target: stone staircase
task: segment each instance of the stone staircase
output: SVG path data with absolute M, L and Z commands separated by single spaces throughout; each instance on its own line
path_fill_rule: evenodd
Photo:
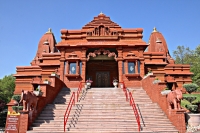
M 120 132 L 129 133 L 138 132 L 138 127 L 132 107 L 129 104 L 129 102 L 126 102 L 124 93 L 121 89 L 117 88 L 92 88 L 84 92 L 80 97 L 80 101 L 73 107 L 68 120 L 66 127 L 66 132 L 77 133 L 106 133 L 110 132 L 115 133 Z M 141 132 L 151 132 L 176 133 L 178 132 L 173 125 L 169 121 L 166 116 L 158 106 L 156 103 L 152 103 L 150 99 L 146 93 L 142 88 L 133 88 L 128 90 L 133 92 L 133 97 L 137 106 L 140 116 Z M 59 93 L 53 104 L 47 105 L 38 118 L 33 124 L 28 133 L 35 133 L 46 132 L 51 133 L 62 132 L 64 131 L 63 122 L 63 117 L 70 97 L 69 92 L 64 89 Z

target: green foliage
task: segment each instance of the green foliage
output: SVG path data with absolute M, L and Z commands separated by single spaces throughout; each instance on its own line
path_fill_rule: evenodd
M 11 76 L 13 75 L 7 75 L 9 76 L 4 76 L 4 78 L 2 79 L 0 79 L 0 99 L 7 103 L 9 102 L 13 94 L 15 87 L 15 77 Z
M 0 112 L 0 127 L 5 127 L 7 114 L 7 110 L 5 108 L 4 110 Z
M 184 84 L 183 86 L 189 94 L 190 93 L 191 93 L 196 91 L 199 86 L 197 84 L 193 83 L 189 84 Z
M 192 95 L 190 96 L 183 96 L 183 100 L 184 99 L 190 102 L 191 103 L 195 100 L 196 100 L 197 97 Z
M 183 94 L 183 97 L 191 96 L 195 96 L 196 98 L 196 100 L 200 100 L 200 94 Z
M 197 113 L 198 105 L 196 105 L 188 104 L 190 105 L 186 105 L 186 107 L 189 111 L 193 113 Z
M 23 106 L 12 106 L 12 109 L 17 112 L 20 110 L 23 110 Z
M 164 90 L 170 90 L 170 89 L 166 87 Z
M 173 55 L 175 59 L 175 63 L 178 64 L 190 64 L 191 62 L 190 63 L 191 59 L 191 56 L 193 52 L 194 51 L 192 51 L 188 48 L 190 47 L 178 46 L 176 51 L 173 51 Z
M 197 88 L 196 92 L 200 92 L 200 87 L 198 88 Z
M 181 101 L 181 107 L 187 108 L 186 107 L 186 105 L 192 104 L 190 102 L 184 99 L 182 100 Z
M 199 111 L 195 108 L 199 107 L 196 105 L 200 103 L 200 94 L 183 94 L 183 100 L 181 102 L 181 106 L 187 108 L 189 110 L 191 111 L 189 112 L 196 113 L 200 113 L 196 111 Z M 192 98 L 193 97 L 195 98 Z
M 2 100 L 0 100 L 0 112 L 2 112 L 5 108 L 6 103 Z
M 40 88 L 36 88 L 36 91 L 41 91 Z
M 200 45 L 198 45 L 195 50 L 190 50 L 188 47 L 180 46 L 177 47 L 177 50 L 173 51 L 173 53 L 176 65 L 177 64 L 190 64 L 191 66 L 190 70 L 191 70 L 192 73 L 193 71 L 192 79 L 193 83 L 196 83 L 199 87 L 200 85 Z
M 21 95 L 14 95 L 13 94 L 12 99 L 18 102 L 20 101 L 21 97 Z

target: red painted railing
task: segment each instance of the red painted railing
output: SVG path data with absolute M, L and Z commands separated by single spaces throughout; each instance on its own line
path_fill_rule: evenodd
M 140 117 L 137 110 L 134 100 L 132 96 L 132 94 L 133 93 L 129 92 L 130 104 L 130 106 L 132 106 L 137 122 L 138 126 L 138 131 L 140 131 Z
M 65 129 L 69 115 L 72 108 L 72 105 L 75 105 L 75 92 L 72 93 L 72 94 L 68 105 L 64 116 L 64 131 L 65 133 Z
M 125 84 L 124 82 L 118 82 L 120 83 L 124 86 L 122 88 L 124 92 L 126 97 L 126 101 L 128 101 L 128 95 Z
M 77 92 L 77 101 L 78 103 L 78 99 L 80 94 L 82 90 L 82 83 L 83 83 L 85 82 L 80 82 L 79 85 Z

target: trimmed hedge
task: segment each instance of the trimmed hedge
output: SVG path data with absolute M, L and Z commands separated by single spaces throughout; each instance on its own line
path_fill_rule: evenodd
M 191 84 L 184 84 L 183 86 L 189 94 L 190 93 L 191 93 L 196 91 L 199 86 L 198 85 L 194 83 L 189 83 Z

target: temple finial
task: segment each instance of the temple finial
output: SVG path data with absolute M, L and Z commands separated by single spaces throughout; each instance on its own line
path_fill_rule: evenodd
M 157 32 L 157 30 L 155 26 L 153 29 L 153 32 Z
M 102 11 L 101 11 L 99 15 L 104 15 Z
M 52 33 L 52 29 L 50 27 L 46 33 Z

